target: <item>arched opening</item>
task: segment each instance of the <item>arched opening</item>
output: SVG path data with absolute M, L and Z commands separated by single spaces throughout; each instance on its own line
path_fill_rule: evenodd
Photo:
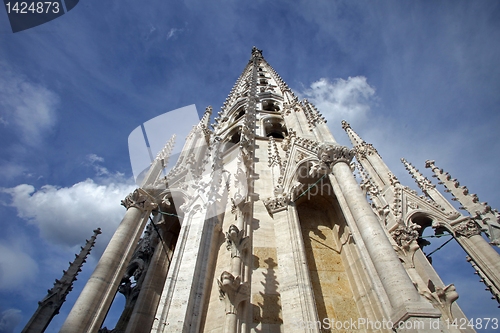
M 271 100 L 263 100 L 262 103 L 262 109 L 266 111 L 272 111 L 277 112 L 280 110 L 279 103 L 275 101 Z
M 264 136 L 268 137 L 272 137 L 276 139 L 284 139 L 288 134 L 287 130 L 282 119 L 277 117 L 273 117 L 269 118 L 264 119 Z
M 224 152 L 228 150 L 236 145 L 240 142 L 241 138 L 241 126 L 237 126 L 239 127 L 234 128 L 230 131 L 226 137 L 222 146 L 222 150 L 220 151 Z
M 234 120 L 235 122 L 239 120 L 245 115 L 245 111 L 244 108 L 240 108 L 238 111 L 238 112 Z

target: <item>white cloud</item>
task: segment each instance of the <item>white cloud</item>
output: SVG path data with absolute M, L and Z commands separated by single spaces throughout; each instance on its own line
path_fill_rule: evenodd
M 343 119 L 351 120 L 358 119 L 363 120 L 370 109 L 370 105 L 375 102 L 375 89 L 367 83 L 367 79 L 361 75 L 354 77 L 350 77 L 346 80 L 341 78 L 330 81 L 326 78 L 322 78 L 311 84 L 310 88 L 306 89 L 298 95 L 306 98 L 314 104 L 330 123 L 338 124 Z
M 10 333 L 14 332 L 15 327 L 18 325 L 22 318 L 21 311 L 17 309 L 10 309 L 3 311 L 0 315 L 0 333 Z
M 95 183 L 91 178 L 70 187 L 58 187 L 50 185 L 46 185 L 36 191 L 32 185 L 22 184 L 12 188 L 2 189 L 2 191 L 11 195 L 12 201 L 9 205 L 16 208 L 18 216 L 39 228 L 42 237 L 47 241 L 71 247 L 78 244 L 97 227 L 101 227 L 103 231 L 102 239 L 109 240 L 125 213 L 125 209 L 120 205 L 120 201 L 136 187 L 133 185 L 113 182 L 112 178 L 104 185 Z
M 56 114 L 55 109 L 59 101 L 58 96 L 43 86 L 29 81 L 21 75 L 14 73 L 4 64 L 0 63 L 0 71 L 2 74 L 0 77 L 0 101 L 1 123 L 5 125 L 12 124 L 19 132 L 20 139 L 26 144 L 36 146 L 44 135 L 48 131 L 55 125 L 56 119 Z
M 118 173 L 117 173 L 113 175 L 110 173 L 108 169 L 100 164 L 104 162 L 104 158 L 101 157 L 95 154 L 90 154 L 86 156 L 88 163 L 93 169 L 98 177 L 105 176 L 109 178 L 122 178 L 124 174 Z
M 179 33 L 183 31 L 183 29 L 173 28 L 171 28 L 168 33 L 166 39 L 168 40 L 174 37 Z
M 15 242 L 11 242 L 10 244 L 0 244 L 0 290 L 16 289 L 34 281 L 38 272 L 38 265 L 28 254 L 24 252 L 23 247 Z

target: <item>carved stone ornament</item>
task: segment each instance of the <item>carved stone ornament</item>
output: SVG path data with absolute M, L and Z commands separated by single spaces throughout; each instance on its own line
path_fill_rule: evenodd
M 135 207 L 143 212 L 149 210 L 157 209 L 157 205 L 154 198 L 141 188 L 138 188 L 128 195 L 125 199 L 120 202 L 127 210 L 132 207 Z
M 263 202 L 270 215 L 272 215 L 275 213 L 288 209 L 288 205 L 290 200 L 290 196 L 286 193 L 285 194 L 281 185 L 277 185 L 275 188 L 274 192 L 275 196 L 274 198 L 272 197 L 265 200 Z
M 220 281 L 218 278 L 217 282 L 219 287 L 219 296 L 220 300 L 224 301 L 225 305 L 225 314 L 236 314 L 236 310 L 240 302 L 249 299 L 249 287 L 247 282 L 243 283 L 242 284 L 241 279 L 239 276 L 235 278 L 231 273 L 225 271 L 221 274 Z
M 417 231 L 421 228 L 420 226 L 416 224 L 412 224 L 409 226 L 405 226 L 401 224 L 395 229 L 395 230 L 391 232 L 391 234 L 393 238 L 399 246 L 403 247 L 407 247 L 412 241 L 416 241 L 419 237 L 419 232 Z
M 241 252 L 248 246 L 249 237 L 244 237 L 244 230 L 239 230 L 235 225 L 231 225 L 226 233 L 226 246 L 227 250 L 231 252 L 231 258 L 240 257 Z
M 403 262 L 405 268 L 414 268 L 414 254 L 419 248 L 417 241 L 419 237 L 419 232 L 420 226 L 416 224 L 413 224 L 407 227 L 401 221 L 399 226 L 391 232 L 391 235 L 397 244 L 399 246 L 394 247 L 399 257 Z
M 431 292 L 428 290 L 421 291 L 420 293 L 428 299 L 432 303 L 434 307 L 438 309 L 442 312 L 444 320 L 453 320 L 453 316 L 451 311 L 451 307 L 454 301 L 456 301 L 459 297 L 459 296 L 454 285 L 451 284 L 443 288 L 439 287 L 434 287 L 435 291 Z
M 336 163 L 343 162 L 349 164 L 354 156 L 354 151 L 345 146 L 335 144 L 322 143 L 318 147 L 317 155 L 319 162 L 311 168 L 311 174 L 323 174 L 331 172 L 332 168 Z
M 481 231 L 475 222 L 471 220 L 470 220 L 459 223 L 455 226 L 453 230 L 457 236 L 464 236 L 468 238 L 469 238 L 475 235 L 479 235 Z
M 369 155 L 376 154 L 378 154 L 377 150 L 374 148 L 372 144 L 369 144 L 365 142 L 362 142 L 361 144 L 354 147 L 355 152 L 357 157 L 360 158 L 365 158 Z

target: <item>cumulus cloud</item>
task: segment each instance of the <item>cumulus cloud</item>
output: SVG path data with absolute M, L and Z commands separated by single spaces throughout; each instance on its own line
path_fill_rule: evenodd
M 323 77 L 310 85 L 310 87 L 298 94 L 302 97 L 308 99 L 316 106 L 329 122 L 337 124 L 343 119 L 352 120 L 363 120 L 370 109 L 370 105 L 375 102 L 375 88 L 368 84 L 366 77 L 360 76 L 350 77 L 347 80 L 340 78 L 331 81 Z
M 6 290 L 15 289 L 27 284 L 33 282 L 38 272 L 38 265 L 28 254 L 23 251 L 23 246 L 12 242 L 9 244 L 0 244 L 0 290 Z
M 45 134 L 55 125 L 56 119 L 56 114 L 55 109 L 59 101 L 59 99 L 57 95 L 43 86 L 29 81 L 23 76 L 13 72 L 4 64 L 0 63 L 0 71 L 2 74 L 0 77 L 0 101 L 1 123 L 6 126 L 10 125 L 14 126 L 18 132 L 23 143 L 31 145 L 37 145 Z
M 17 309 L 10 309 L 3 311 L 0 315 L 0 333 L 10 333 L 14 332 L 15 327 L 18 325 L 22 318 L 21 311 Z
M 98 184 L 91 179 L 87 179 L 70 187 L 61 187 L 46 185 L 37 190 L 32 185 L 22 184 L 12 188 L 2 189 L 3 192 L 10 194 L 12 200 L 9 205 L 16 208 L 19 217 L 38 227 L 43 238 L 47 241 L 70 247 L 81 243 L 84 235 L 90 235 L 92 230 L 98 227 L 103 228 L 103 238 L 110 238 L 124 214 L 125 210 L 120 206 L 120 202 L 129 193 L 134 190 L 135 186 L 130 184 L 110 182 L 106 184 Z

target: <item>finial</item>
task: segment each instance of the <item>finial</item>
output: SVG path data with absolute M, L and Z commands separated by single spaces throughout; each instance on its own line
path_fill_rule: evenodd
M 257 47 L 253 46 L 252 49 L 252 57 L 263 57 L 262 52 L 262 50 L 259 50 Z
M 344 120 L 341 121 L 342 127 L 342 129 L 347 130 L 345 129 L 351 128 L 349 123 L 348 123 Z

